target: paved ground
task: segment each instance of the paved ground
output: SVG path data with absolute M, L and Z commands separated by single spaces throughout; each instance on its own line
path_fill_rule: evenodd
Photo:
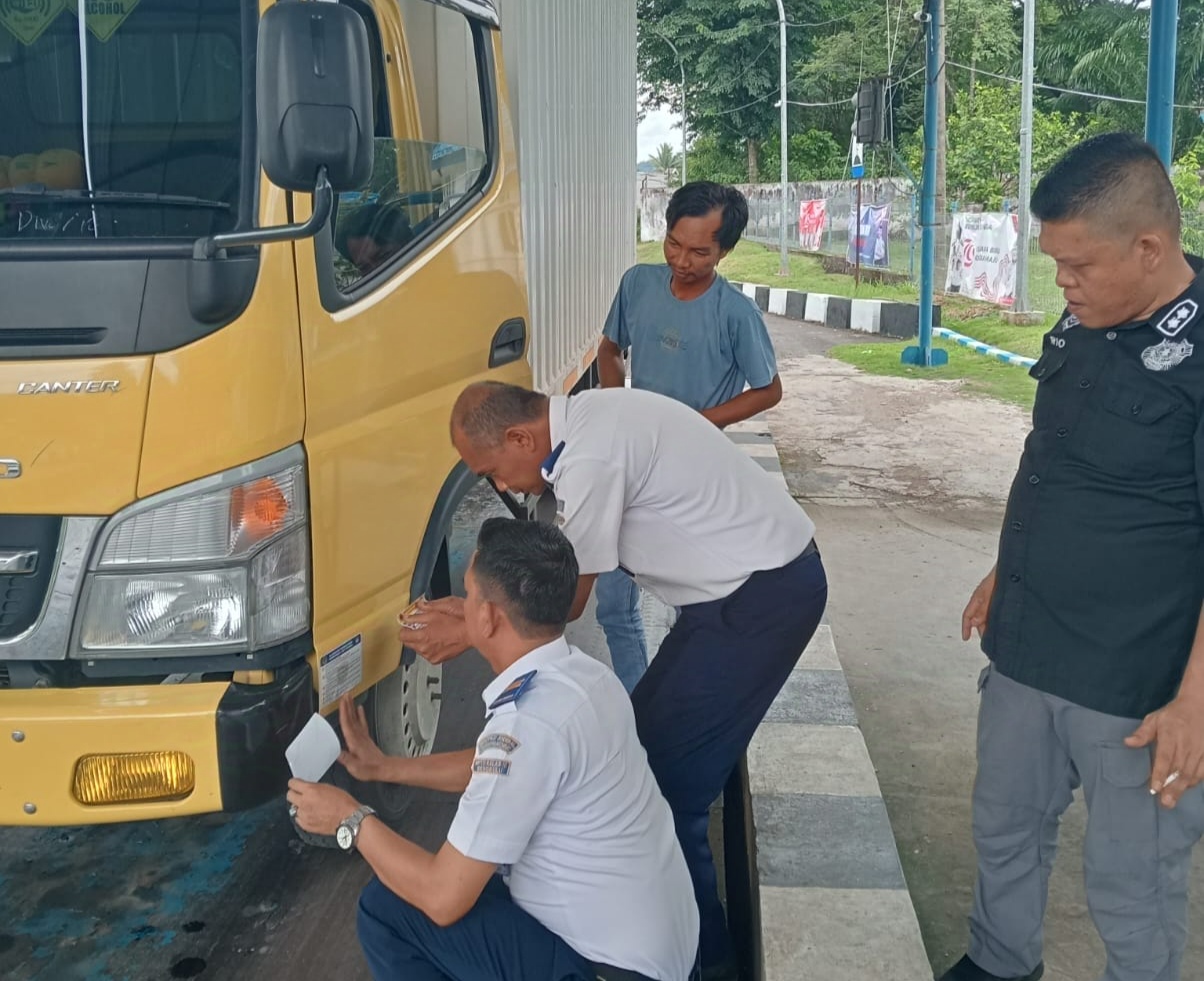
M 984 659 L 958 637 L 960 612 L 971 588 L 991 564 L 1003 497 L 1025 433 L 1025 415 L 1014 407 L 961 395 L 956 385 L 868 377 L 821 355 L 849 334 L 769 317 L 788 395 L 769 417 L 792 489 L 816 519 L 832 586 L 828 616 L 890 814 L 931 962 L 941 969 L 962 952 L 973 871 L 968 802 L 973 772 L 974 680 Z M 106 828 L 5 831 L 0 836 L 0 978 L 27 981 L 153 981 L 172 978 L 271 981 L 280 978 L 367 980 L 353 931 L 355 897 L 366 876 L 363 864 L 340 854 L 299 848 L 280 807 L 272 806 L 230 820 L 218 817 Z M 1081 888 L 1082 809 L 1077 803 L 1065 821 L 1062 851 L 1054 874 L 1047 933 L 1047 977 L 1053 981 L 1087 981 L 1103 964 Z M 440 742 L 446 749 L 464 745 L 479 731 L 485 664 L 470 654 L 448 668 Z M 418 795 L 399 827 L 428 847 L 442 840 L 454 803 L 434 794 Z M 1192 943 L 1182 977 L 1204 978 L 1204 900 L 1192 904 Z M 586 624 L 577 641 L 594 646 L 599 640 Z M 1193 882 L 1204 882 L 1199 858 Z
M 974 869 L 968 801 L 974 773 L 975 679 L 985 660 L 976 646 L 960 640 L 960 615 L 971 590 L 991 566 L 1004 502 L 1027 428 L 1027 414 L 1013 406 L 959 394 L 957 382 L 918 382 L 868 376 L 821 356 L 831 345 L 849 340 L 849 334 L 769 316 L 787 395 L 768 417 L 791 489 L 817 521 L 819 539 L 832 584 L 828 611 L 834 637 L 890 815 L 931 963 L 940 971 L 963 953 Z M 1061 847 L 1052 879 L 1046 935 L 1046 978 L 1050 981 L 1088 981 L 1102 971 L 1103 955 L 1088 914 L 1081 881 L 1085 809 L 1077 800 L 1064 820 Z M 1197 849 L 1189 949 L 1182 978 L 1204 979 L 1204 853 Z

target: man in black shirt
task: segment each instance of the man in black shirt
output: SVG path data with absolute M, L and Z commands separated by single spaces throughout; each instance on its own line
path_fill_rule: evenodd
M 973 827 L 978 863 L 968 953 L 941 981 L 1037 980 L 1042 974 L 1042 924 L 1060 817 L 1081 785 L 1089 811 L 1083 861 L 1089 909 L 1108 953 L 1103 981 L 1178 981 L 1185 942 L 1190 853 L 1204 826 L 1204 578 L 1204 283 L 1180 247 L 1180 215 L 1175 192 L 1155 151 L 1135 136 L 1108 133 L 1071 149 L 1036 186 L 1031 209 L 1041 221 L 1041 249 L 1054 259 L 1068 309 L 1044 339 L 1043 353 L 1031 372 L 1038 382 L 1032 427 L 1010 494 L 995 567 L 975 590 L 963 616 L 963 638 L 978 630 L 990 664 L 982 674 Z

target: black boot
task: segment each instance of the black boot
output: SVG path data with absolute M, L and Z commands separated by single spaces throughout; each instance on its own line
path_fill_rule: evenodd
M 1044 965 L 1041 961 L 1032 972 L 1022 977 L 1010 978 L 1005 978 L 986 972 L 966 955 L 938 979 L 941 981 L 1038 981 L 1042 978 L 1044 971 Z

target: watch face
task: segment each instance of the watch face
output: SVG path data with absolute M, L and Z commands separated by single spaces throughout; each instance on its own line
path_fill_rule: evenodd
M 346 851 L 350 851 L 353 846 L 355 837 L 351 829 L 344 825 L 340 825 L 336 832 L 336 841 L 340 848 Z

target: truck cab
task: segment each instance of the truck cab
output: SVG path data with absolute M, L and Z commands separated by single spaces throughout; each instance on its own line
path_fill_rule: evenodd
M 528 306 L 519 187 L 497 12 L 489 0 L 49 0 L 0 5 L 0 824 L 91 824 L 250 808 L 281 793 L 288 776 L 283 750 L 316 709 L 328 713 L 346 691 L 365 696 L 375 733 L 389 753 L 427 752 L 438 721 L 440 670 L 402 651 L 395 617 L 414 597 L 447 591 L 447 535 L 455 510 L 476 480 L 458 461 L 447 432 L 451 404 L 467 382 L 490 378 L 530 385 Z M 576 347 L 565 358 L 586 370 L 590 354 Z

